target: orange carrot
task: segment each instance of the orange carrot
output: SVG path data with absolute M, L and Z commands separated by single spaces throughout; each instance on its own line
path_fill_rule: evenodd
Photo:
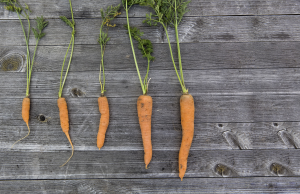
M 151 96 L 146 95 L 142 95 L 138 98 L 137 103 L 137 108 L 139 120 L 139 122 L 141 130 L 143 142 L 144 152 L 144 157 L 145 167 L 146 169 L 152 158 L 152 152 L 151 133 L 151 122 L 152 110 L 152 106 L 153 102 Z
M 30 99 L 27 97 L 26 96 L 23 100 L 22 105 L 22 117 L 28 128 L 28 134 L 24 137 L 16 141 L 12 146 L 12 147 L 18 142 L 24 139 L 29 136 L 30 132 L 29 123 L 28 125 L 29 121 L 30 107 Z
M 107 98 L 104 95 L 103 97 L 99 97 L 98 100 L 99 109 L 101 116 L 99 127 L 99 129 L 97 137 L 97 146 L 99 149 L 100 150 L 103 146 L 105 138 L 105 136 L 109 123 L 109 106 Z
M 65 165 L 72 157 L 74 152 L 74 148 L 69 135 L 69 122 L 68 111 L 67 104 L 65 98 L 59 98 L 57 101 L 58 106 L 60 113 L 60 120 L 62 131 L 64 132 L 72 147 L 72 153 L 70 157 L 61 167 Z
M 180 101 L 181 120 L 182 130 L 182 141 L 179 153 L 179 176 L 182 180 L 185 174 L 187 167 L 187 161 L 194 134 L 194 111 L 195 113 L 194 100 L 191 94 L 185 94 L 181 96 Z

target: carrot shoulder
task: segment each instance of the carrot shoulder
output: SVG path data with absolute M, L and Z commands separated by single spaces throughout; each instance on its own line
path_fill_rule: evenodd
M 185 174 L 187 167 L 187 161 L 194 134 L 194 111 L 195 113 L 194 100 L 191 94 L 185 94 L 181 96 L 180 101 L 181 120 L 182 130 L 182 141 L 179 153 L 179 176 L 182 180 Z
M 64 132 L 72 147 L 72 153 L 70 157 L 61 167 L 65 165 L 72 157 L 74 152 L 74 148 L 71 140 L 69 134 L 69 120 L 67 104 L 65 98 L 59 98 L 57 101 L 58 106 L 60 114 L 60 120 L 62 131 Z
M 103 146 L 105 140 L 105 136 L 109 123 L 109 106 L 108 102 L 107 97 L 103 96 L 105 97 L 99 97 L 98 100 L 99 109 L 101 116 L 99 127 L 99 129 L 97 137 L 97 146 L 99 149 L 100 150 Z
M 152 106 L 153 102 L 151 96 L 146 95 L 142 95 L 138 98 L 137 102 L 137 106 L 139 121 L 140 126 L 142 135 L 144 151 L 144 160 L 146 169 L 152 158 L 152 152 L 151 133 L 151 122 L 152 110 Z

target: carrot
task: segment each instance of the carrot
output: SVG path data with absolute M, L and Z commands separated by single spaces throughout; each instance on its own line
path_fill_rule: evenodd
M 107 98 L 104 95 L 103 97 L 99 97 L 98 100 L 99 109 L 101 116 L 99 127 L 99 129 L 97 137 L 97 146 L 99 149 L 100 150 L 103 146 L 105 138 L 105 136 L 109 123 L 109 106 Z
M 99 150 L 103 147 L 105 139 L 105 135 L 109 124 L 109 107 L 107 98 L 104 96 L 105 88 L 105 81 L 104 60 L 104 54 L 107 43 L 110 39 L 108 36 L 108 32 L 107 32 L 110 27 L 115 27 L 116 25 L 117 24 L 112 25 L 111 22 L 114 18 L 121 14 L 122 13 L 118 12 L 120 8 L 120 4 L 116 6 L 112 6 L 108 7 L 105 12 L 103 9 L 100 10 L 101 14 L 102 22 L 101 22 L 99 38 L 98 39 L 98 43 L 100 44 L 101 54 L 101 59 L 99 77 L 99 81 L 101 89 L 101 95 L 98 99 L 99 110 L 101 115 L 98 134 L 97 137 L 97 146 Z M 101 76 L 102 74 L 103 72 L 103 76 Z
M 29 123 L 28 125 L 29 121 L 30 107 L 30 99 L 27 97 L 26 96 L 23 100 L 22 105 L 22 117 L 28 128 L 28 134 L 24 137 L 18 140 L 13 144 L 11 148 L 18 142 L 24 139 L 29 136 L 30 132 Z
M 142 38 L 143 34 L 140 30 L 135 27 L 131 27 L 129 23 L 129 16 L 128 12 L 132 5 L 139 3 L 136 1 L 122 0 L 123 6 L 126 12 L 127 23 L 126 27 L 128 32 L 132 50 L 134 60 L 136 68 L 140 82 L 143 93 L 144 94 L 138 97 L 137 104 L 137 108 L 140 126 L 142 135 L 144 151 L 144 156 L 145 168 L 147 169 L 150 162 L 152 158 L 152 154 L 151 131 L 151 126 L 152 106 L 153 102 L 151 96 L 147 95 L 148 91 L 148 87 L 150 79 L 148 79 L 149 72 L 150 66 L 150 62 L 156 59 L 151 55 L 153 52 L 153 46 L 150 40 Z M 138 43 L 138 49 L 142 52 L 143 57 L 147 58 L 148 64 L 147 71 L 144 80 L 142 80 L 140 72 L 138 65 L 134 48 L 132 38 L 134 38 Z
M 144 157 L 145 167 L 146 169 L 152 158 L 152 152 L 151 133 L 151 124 L 152 108 L 153 100 L 152 102 L 152 97 L 147 95 L 140 95 L 137 101 L 137 108 L 139 120 L 139 122 L 141 130 L 143 142 L 144 152 Z
M 72 157 L 74 152 L 74 148 L 71 140 L 69 134 L 69 120 L 67 104 L 65 98 L 59 98 L 57 101 L 58 106 L 60 114 L 60 120 L 62 131 L 64 132 L 72 147 L 72 153 L 70 157 L 61 167 L 65 165 Z
M 194 111 L 195 113 L 194 100 L 191 94 L 185 94 L 181 96 L 180 101 L 181 120 L 182 130 L 182 141 L 179 153 L 179 176 L 182 180 L 186 171 L 187 167 L 187 161 L 194 134 Z

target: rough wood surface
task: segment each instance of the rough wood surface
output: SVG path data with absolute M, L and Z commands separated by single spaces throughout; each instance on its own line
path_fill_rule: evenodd
M 66 193 L 75 194 L 98 193 L 124 193 L 128 194 L 145 193 L 181 193 L 187 194 L 190 193 L 247 193 L 283 193 L 295 194 L 299 193 L 299 178 L 295 177 L 288 178 L 288 177 L 283 178 L 273 177 L 271 178 L 259 177 L 257 178 L 230 178 L 230 180 L 221 178 L 187 178 L 182 182 L 176 179 L 101 179 L 79 180 L 48 180 L 16 181 L 4 181 L 0 182 L 1 186 L 0 191 L 9 194 L 13 194 L 21 190 L 25 193 L 37 194 L 42 193 L 53 193 L 62 194 Z
M 34 67 L 31 89 L 32 105 L 30 115 L 31 135 L 10 149 L 14 142 L 27 134 L 27 128 L 21 117 L 21 101 L 25 94 L 25 82 L 26 51 L 24 39 L 17 16 L 3 9 L 3 4 L 0 5 L 0 181 L 0 193 L 108 193 L 299 193 L 300 159 L 300 78 L 300 3 L 296 0 L 238 0 L 234 1 L 212 0 L 193 0 L 189 6 L 190 11 L 186 14 L 179 28 L 185 82 L 190 92 L 194 97 L 196 106 L 194 139 L 189 157 L 186 177 L 182 183 L 178 177 L 178 152 L 181 140 L 179 101 L 181 90 L 171 61 L 165 34 L 161 27 L 150 27 L 142 23 L 145 15 L 151 9 L 134 6 L 130 11 L 131 24 L 139 27 L 154 44 L 155 61 L 151 63 L 149 93 L 154 99 L 152 126 L 153 157 L 148 170 L 144 169 L 142 140 L 136 110 L 136 100 L 141 93 L 127 34 L 123 26 L 126 22 L 123 7 L 121 16 L 114 21 L 118 26 L 109 31 L 111 39 L 105 53 L 106 87 L 111 110 L 110 122 L 104 147 L 99 151 L 96 146 L 96 136 L 100 117 L 96 101 L 100 93 L 98 78 L 100 58 L 100 49 L 97 43 L 100 23 L 100 9 L 121 2 L 117 0 L 72 0 L 76 22 L 76 40 L 74 56 L 63 95 L 68 101 L 71 128 L 70 132 L 75 148 L 74 156 L 66 167 L 60 168 L 69 156 L 71 152 L 70 146 L 60 127 L 56 103 L 61 65 L 70 37 L 71 30 L 58 17 L 62 15 L 70 16 L 68 0 L 41 1 L 27 0 L 26 2 L 32 9 L 32 25 L 36 24 L 33 18 L 42 15 L 49 21 L 49 26 L 45 29 L 46 37 L 40 42 Z M 177 53 L 173 28 L 169 30 L 175 57 Z M 144 59 L 138 53 L 137 59 L 143 72 L 146 68 Z M 32 35 L 29 48 L 33 51 L 35 43 Z

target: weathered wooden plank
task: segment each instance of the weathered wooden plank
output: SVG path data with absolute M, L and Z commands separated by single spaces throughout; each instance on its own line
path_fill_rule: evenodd
M 1 159 L 0 179 L 4 180 L 11 179 L 64 179 L 103 178 L 178 178 L 178 150 L 153 150 L 153 157 L 148 169 L 145 169 L 143 158 L 143 150 L 117 150 L 113 151 L 101 150 L 90 151 L 80 150 L 75 150 L 74 156 L 64 168 L 58 167 L 70 156 L 70 150 L 66 151 L 61 150 L 53 151 L 45 150 L 29 151 L 31 150 L 2 149 L 0 153 Z M 188 163 L 188 168 L 185 177 L 236 177 L 243 176 L 247 177 L 268 176 L 300 176 L 299 149 L 277 150 L 271 150 L 193 150 L 190 151 Z
M 212 150 L 216 149 L 220 150 L 224 149 L 228 150 L 235 149 L 291 149 L 298 148 L 300 144 L 300 126 L 299 122 L 251 123 L 197 123 L 195 125 L 195 131 L 194 138 L 191 150 Z M 21 149 L 25 152 L 28 150 L 46 150 L 55 151 L 68 149 L 68 142 L 61 131 L 58 118 L 51 118 L 52 115 L 40 114 L 31 117 L 30 125 L 31 129 L 31 136 L 15 145 L 15 149 Z M 139 123 L 120 123 L 115 120 L 111 120 L 106 136 L 105 145 L 101 150 L 141 150 L 143 149 Z M 97 150 L 96 145 L 96 139 L 99 123 L 99 115 L 92 115 L 77 116 L 79 121 L 74 124 L 72 124 L 70 134 L 74 143 L 76 150 L 94 151 Z M 181 126 L 178 118 L 174 123 L 166 124 L 152 123 L 152 141 L 154 150 L 178 150 L 178 147 L 181 143 Z M 21 119 L 0 120 L 0 133 L 2 134 L 0 138 L 0 148 L 5 149 L 10 148 L 15 141 L 27 134 L 27 127 Z M 46 119 L 42 121 L 39 115 L 43 115 Z M 74 114 L 71 119 L 73 123 Z M 231 137 L 227 134 L 231 132 Z
M 300 41 L 300 15 L 281 15 L 275 16 L 249 16 L 237 17 L 233 16 L 213 17 L 185 17 L 179 27 L 179 34 L 180 42 L 184 43 L 199 42 L 238 42 L 261 41 Z M 71 29 L 67 26 L 59 19 L 49 19 L 49 25 L 45 30 L 46 36 L 40 41 L 39 45 L 68 45 L 70 37 Z M 99 35 L 100 19 L 78 19 L 76 25 L 76 45 L 85 44 L 98 44 L 97 39 Z M 0 20 L 1 45 L 25 45 L 23 34 L 18 20 Z M 150 27 L 142 23 L 143 18 L 135 18 L 131 19 L 131 26 L 137 26 L 146 34 L 144 35 L 154 43 L 166 43 L 167 41 L 165 34 L 162 27 Z M 119 18 L 113 21 L 118 26 L 110 29 L 110 35 L 111 39 L 110 44 L 120 44 L 124 43 L 129 44 L 129 38 L 123 25 L 127 23 L 125 18 Z M 173 29 L 169 29 L 170 40 L 175 43 L 175 38 Z M 31 36 L 30 45 L 35 45 L 35 41 L 33 36 Z
M 246 95 L 239 95 L 230 94 L 226 95 L 194 95 L 196 111 L 195 122 L 209 122 L 213 123 L 226 122 L 269 122 L 292 121 L 299 121 L 300 115 L 298 102 L 300 97 L 299 95 L 284 95 L 268 94 Z M 69 106 L 69 111 L 71 119 L 71 124 L 82 124 L 87 117 L 91 118 L 95 121 L 99 122 L 99 115 L 97 103 L 97 98 L 71 98 L 67 97 L 67 101 Z M 153 112 L 153 123 L 179 123 L 179 100 L 180 96 L 176 97 L 154 97 Z M 136 97 L 116 98 L 109 98 L 112 121 L 117 121 L 124 124 L 129 123 L 138 123 L 136 115 L 136 105 L 137 95 Z M 58 121 L 58 111 L 56 99 L 44 99 L 36 98 L 31 100 L 32 104 L 31 109 L 31 116 L 33 117 L 40 114 L 44 114 Z M 6 99 L 0 101 L 1 110 L 0 111 L 0 119 L 21 119 L 21 99 Z
M 269 69 L 299 67 L 300 59 L 299 61 L 300 47 L 298 42 L 240 42 L 238 43 L 185 43 L 181 44 L 181 51 L 184 68 L 184 70 L 226 69 L 239 69 L 248 68 Z M 120 44 L 118 45 L 108 45 L 106 48 L 105 59 L 105 69 L 108 71 L 122 71 L 135 70 L 134 62 L 131 49 L 128 44 Z M 63 46 L 39 46 L 33 70 L 41 72 L 60 71 L 60 67 L 62 63 L 67 47 Z M 74 52 L 74 59 L 71 66 L 70 71 L 98 71 L 100 62 L 99 45 L 76 45 Z M 154 55 L 157 59 L 151 65 L 151 70 L 174 70 L 167 44 L 154 44 Z M 20 68 L 14 69 L 13 66 L 1 65 L 8 64 L 9 60 L 13 59 L 21 55 L 25 56 L 26 48 L 23 46 L 0 46 L 0 71 L 8 70 L 17 72 Z M 145 62 L 145 59 L 138 53 L 137 60 L 142 67 Z M 172 44 L 174 52 L 177 53 L 175 44 Z M 22 63 L 17 63 L 19 67 Z M 21 69 L 25 72 L 25 67 Z
M 255 178 L 232 178 L 228 179 L 220 178 L 185 178 L 183 182 L 177 179 L 108 179 L 62 180 L 50 180 L 12 181 L 1 181 L 1 185 L 0 192 L 9 194 L 24 192 L 35 194 L 43 193 L 47 194 L 48 193 L 76 193 L 80 194 L 93 193 L 159 193 L 219 193 L 287 193 L 294 194 L 299 193 L 299 178 L 295 177 L 287 177 L 283 178 L 277 177 L 257 177 Z
M 209 95 L 213 96 L 230 95 L 254 96 L 259 95 L 299 95 L 300 83 L 300 68 L 283 68 L 281 69 L 231 69 L 201 70 L 197 71 L 193 70 L 188 70 L 184 71 L 185 83 L 191 94 L 196 96 Z M 138 77 L 133 65 L 133 71 L 128 71 L 124 72 L 118 71 L 106 71 L 106 84 L 107 96 L 112 97 L 135 97 L 141 95 L 142 93 Z M 99 97 L 100 93 L 99 75 L 99 71 L 87 71 L 85 72 L 71 72 L 65 85 L 64 96 L 75 97 Z M 151 78 L 148 95 L 161 97 L 174 96 L 180 96 L 181 88 L 174 70 L 150 70 L 149 77 Z M 59 90 L 60 72 L 34 72 L 31 83 L 31 93 L 33 98 L 57 98 L 57 91 Z M 1 72 L 0 82 L 4 83 L 0 85 L 0 98 L 20 98 L 24 97 L 24 93 L 26 86 L 26 77 L 25 73 L 11 73 Z M 145 75 L 146 66 L 139 68 Z
M 234 15 L 267 15 L 290 14 L 300 14 L 299 3 L 297 0 L 288 0 L 284 1 L 278 0 L 256 0 L 258 1 L 244 0 L 226 1 L 218 0 L 193 0 L 189 5 L 189 12 L 185 15 L 190 16 Z M 33 11 L 32 16 L 34 17 L 42 15 L 46 17 L 57 18 L 62 15 L 66 15 L 70 17 L 69 2 L 67 1 L 56 0 L 43 2 L 36 0 L 27 0 L 26 2 Z M 72 0 L 74 17 L 79 18 L 100 18 L 100 9 L 105 8 L 113 4 L 114 6 L 122 2 L 119 0 L 102 0 L 100 4 L 97 0 L 86 0 L 82 1 L 78 0 Z M 152 10 L 139 6 L 134 6 L 130 11 L 130 17 L 144 17 L 146 12 L 147 13 Z M 0 19 L 15 19 L 18 17 L 3 9 L 3 5 L 1 3 L 0 10 Z M 121 17 L 126 17 L 123 8 Z M 19 1 L 22 3 L 25 1 L 21 0 Z

